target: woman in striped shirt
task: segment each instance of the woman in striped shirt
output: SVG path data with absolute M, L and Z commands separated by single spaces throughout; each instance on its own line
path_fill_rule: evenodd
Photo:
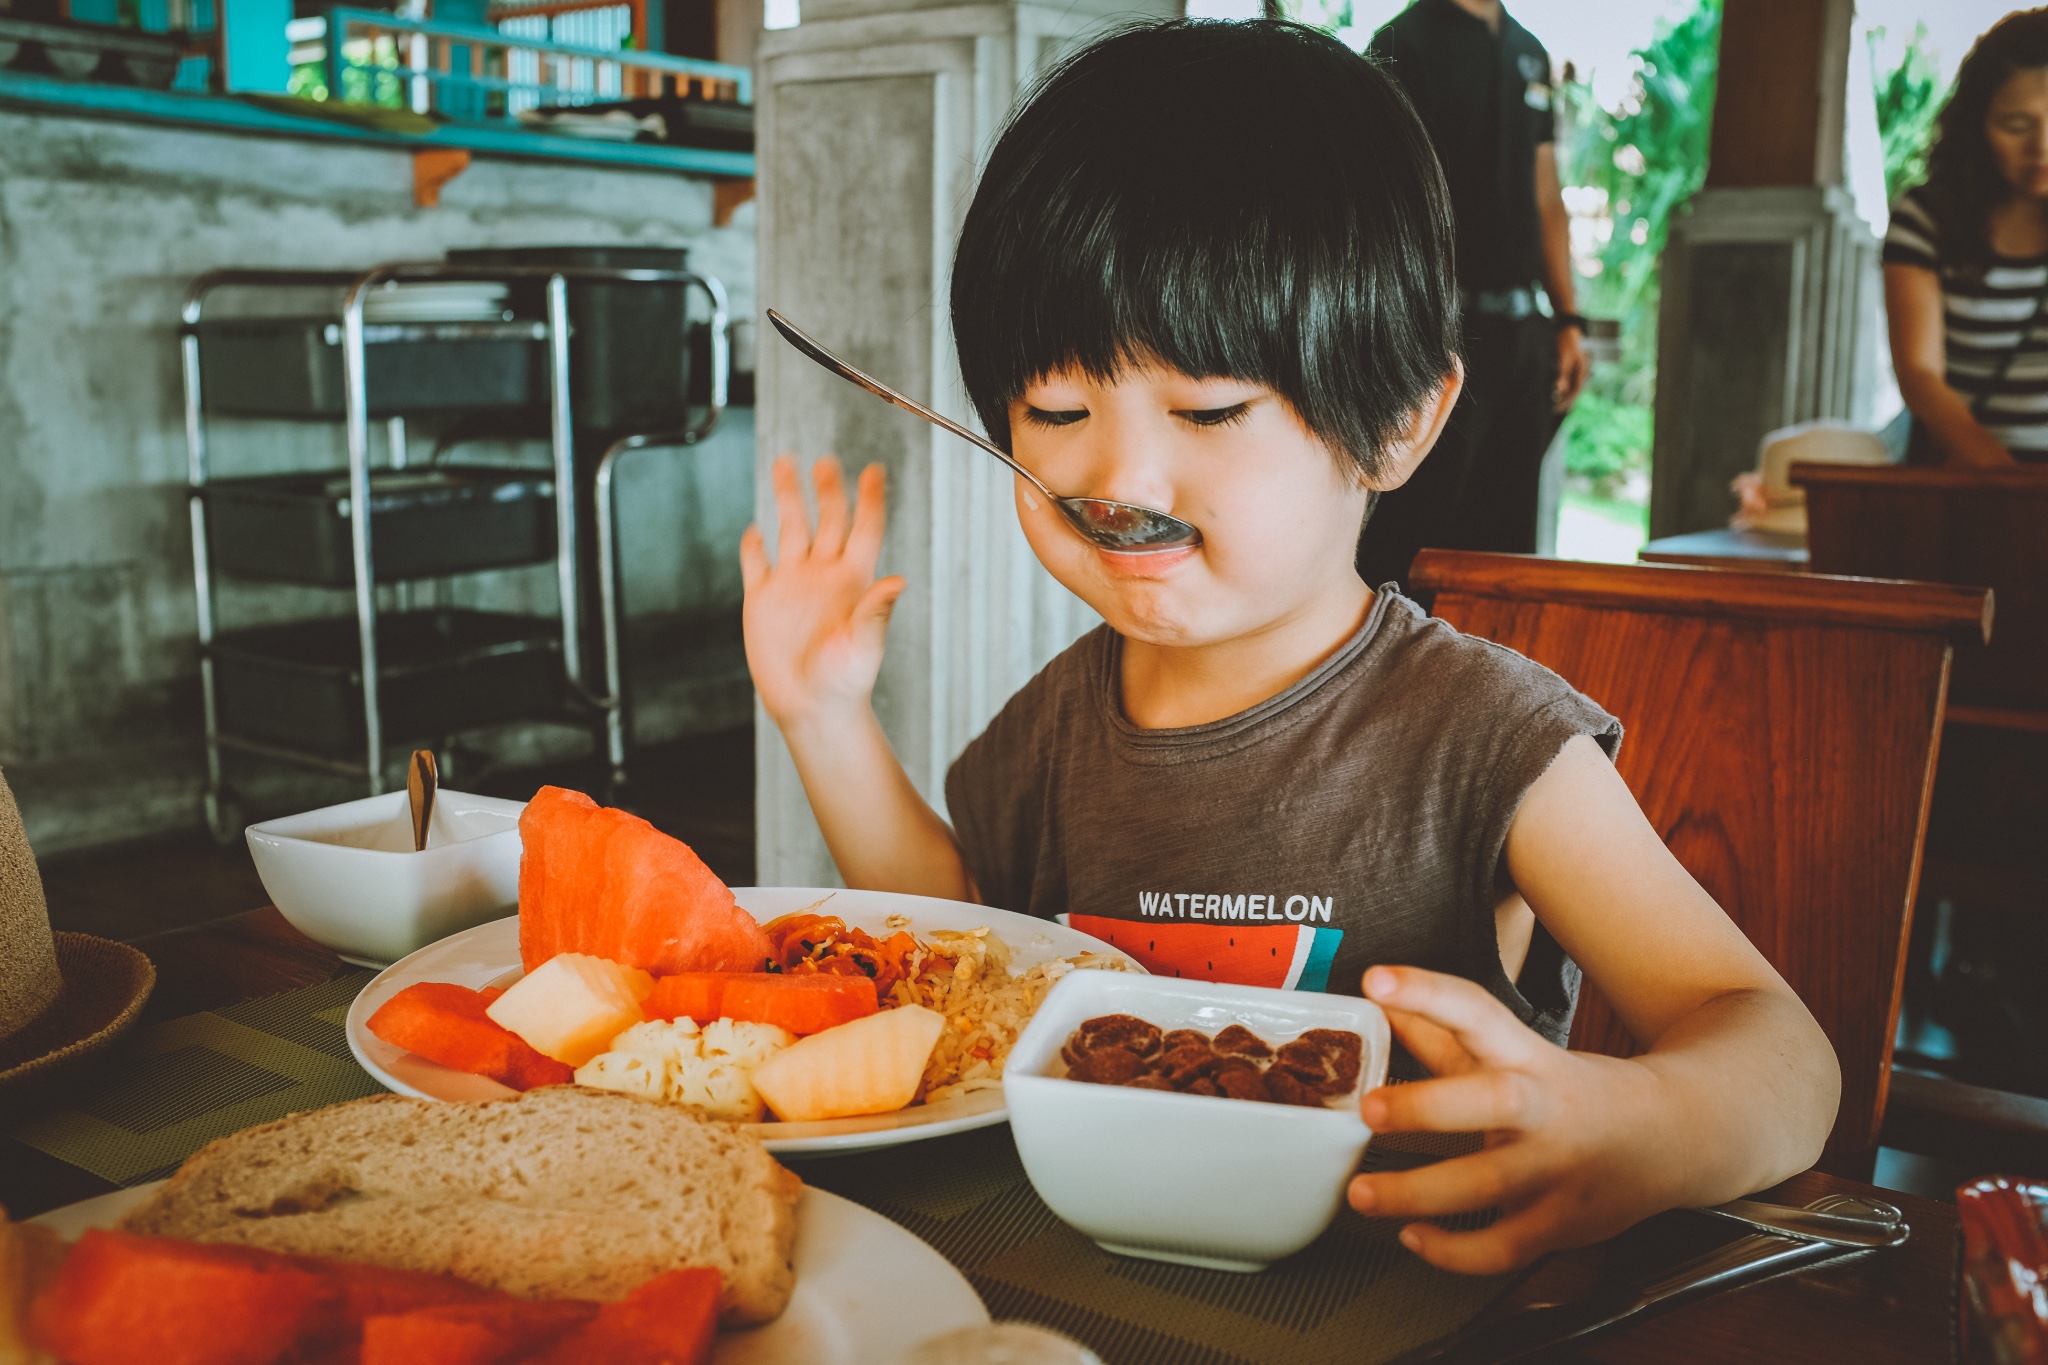
M 1887 309 L 1895 372 L 1915 429 L 1910 458 L 1974 466 L 2009 467 L 2016 462 L 2048 462 L 2048 8 L 2011 14 L 1981 37 L 1959 70 L 1955 91 L 1940 117 L 1926 181 L 1895 202 L 1883 252 Z

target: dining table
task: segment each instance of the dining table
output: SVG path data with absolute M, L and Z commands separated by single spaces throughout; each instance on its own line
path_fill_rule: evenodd
M 1301 1365 L 1467 1358 L 1443 1347 L 1490 1323 L 1511 1341 L 1529 1306 L 1590 1294 L 1665 1257 L 1674 1264 L 1744 1230 L 1681 1211 L 1659 1216 L 1608 1243 L 1550 1256 L 1529 1272 L 1478 1280 L 1433 1270 L 1400 1249 L 1394 1225 L 1344 1212 L 1314 1247 L 1255 1275 L 1131 1260 L 1104 1252 L 1056 1220 L 1033 1195 L 1003 1124 L 888 1149 L 790 1162 L 806 1182 L 860 1202 L 921 1236 L 966 1276 L 996 1319 L 1034 1322 L 1077 1338 L 1110 1365 Z M 0 1110 L 0 1206 L 19 1219 L 165 1176 L 204 1141 L 287 1113 L 382 1092 L 340 1041 L 347 1005 L 373 974 L 300 935 L 272 906 L 134 940 L 157 966 L 158 982 L 134 1035 L 106 1064 Z M 1755 1197 L 1802 1208 L 1831 1195 L 1882 1200 L 1900 1209 L 1912 1233 L 1899 1248 L 1857 1252 L 1640 1315 L 1528 1357 L 1543 1362 L 1775 1365 L 1821 1361 L 1936 1362 L 1958 1359 L 1959 1226 L 1954 1205 L 1809 1170 Z M 1375 1141 L 1367 1163 L 1430 1160 L 1428 1147 Z

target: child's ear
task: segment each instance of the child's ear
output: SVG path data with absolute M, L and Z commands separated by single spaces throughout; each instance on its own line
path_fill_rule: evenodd
M 1397 488 L 1408 480 L 1439 438 L 1461 394 L 1465 376 L 1462 360 L 1454 360 L 1453 367 L 1436 390 L 1412 411 L 1408 424 L 1385 449 L 1385 472 L 1364 481 L 1368 487 L 1381 491 Z

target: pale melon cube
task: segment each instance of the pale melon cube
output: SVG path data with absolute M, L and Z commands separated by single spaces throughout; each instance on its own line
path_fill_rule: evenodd
M 943 1015 L 914 1004 L 885 1010 L 805 1037 L 753 1068 L 752 1085 L 781 1120 L 807 1121 L 890 1112 L 907 1105 L 914 1097 L 928 1059 L 945 1027 Z
M 561 953 L 541 964 L 487 1008 L 487 1015 L 540 1052 L 571 1067 L 580 1067 L 608 1049 L 616 1036 L 643 1019 L 640 1003 L 652 990 L 652 978 L 647 972 L 586 954 Z

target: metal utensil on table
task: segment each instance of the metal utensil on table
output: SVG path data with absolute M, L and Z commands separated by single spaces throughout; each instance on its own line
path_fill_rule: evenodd
M 432 750 L 421 749 L 413 751 L 409 765 L 407 785 L 416 852 L 426 848 L 438 783 L 437 765 Z
M 1153 553 L 1190 548 L 1202 543 L 1199 529 L 1166 513 L 1129 503 L 1056 494 L 1008 453 L 973 431 L 920 404 L 842 360 L 771 308 L 766 317 L 792 346 L 822 367 L 993 455 L 1043 494 L 1084 538 L 1105 549 L 1121 553 Z
M 1437 1361 L 1458 1365 L 1505 1365 L 1618 1323 L 1654 1307 L 1682 1303 L 1762 1279 L 1873 1249 L 1863 1243 L 1776 1230 L 1736 1239 L 1665 1270 L 1564 1303 L 1535 1302 L 1482 1319 L 1450 1337 L 1399 1358 L 1393 1365 L 1422 1365 Z M 1824 1226 L 1870 1229 L 1889 1225 L 1891 1239 L 1876 1245 L 1893 1247 L 1907 1240 L 1910 1230 L 1894 1207 L 1875 1201 L 1830 1195 L 1801 1211 L 1734 1200 L 1762 1217 L 1727 1213 L 1728 1206 L 1697 1210 L 1761 1226 L 1783 1214 L 1813 1215 Z
M 1738 1200 L 1715 1206 L 1703 1207 L 1699 1211 L 1750 1226 L 1765 1233 L 1855 1249 L 1883 1249 L 1904 1243 L 1911 1232 L 1896 1207 L 1873 1200 L 1853 1200 L 1834 1210 L 1800 1209 L 1747 1200 Z

